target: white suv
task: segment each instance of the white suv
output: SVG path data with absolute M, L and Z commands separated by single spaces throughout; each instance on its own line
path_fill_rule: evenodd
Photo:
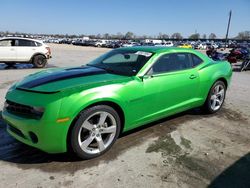
M 96 47 L 104 47 L 107 42 L 107 40 L 99 40 L 95 42 L 94 45 Z
M 51 58 L 51 52 L 50 48 L 41 41 L 26 38 L 12 37 L 7 37 L 9 38 L 4 38 L 0 39 L 0 62 L 4 63 L 8 65 L 12 65 L 16 63 L 31 63 L 33 64 L 35 68 L 43 68 L 47 63 L 47 59 Z

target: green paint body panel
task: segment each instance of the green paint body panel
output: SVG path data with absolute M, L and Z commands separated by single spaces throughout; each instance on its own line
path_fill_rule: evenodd
M 6 99 L 18 103 L 26 105 L 44 107 L 45 111 L 41 119 L 37 120 L 23 118 L 9 113 L 4 108 L 2 113 L 3 119 L 9 124 L 22 131 L 25 137 L 20 137 L 9 129 L 8 132 L 15 138 L 20 141 L 49 153 L 59 153 L 67 151 L 67 137 L 70 126 L 79 113 L 81 111 L 91 105 L 101 102 L 110 102 L 114 103 L 122 109 L 125 121 L 123 128 L 123 132 L 127 131 L 147 123 L 196 107 L 203 105 L 210 89 L 214 82 L 219 79 L 224 79 L 229 86 L 232 73 L 231 65 L 225 61 L 215 62 L 206 56 L 194 50 L 179 48 L 132 47 L 127 49 L 133 49 L 155 53 L 150 59 L 135 76 L 130 77 L 112 74 L 102 74 L 68 79 L 49 83 L 32 88 L 32 91 L 47 92 L 60 91 L 60 92 L 48 94 L 23 91 L 16 89 L 21 83 L 64 69 L 51 69 L 33 74 L 25 78 L 11 87 L 6 95 Z M 162 54 L 181 52 L 193 53 L 203 59 L 203 63 L 191 69 L 159 74 L 152 76 L 146 74 L 149 69 L 152 65 Z M 34 132 L 38 138 L 38 143 L 33 143 L 29 136 L 29 132 Z M 70 117 L 69 121 L 61 123 L 57 123 L 57 119 L 64 118 Z M 190 75 L 195 75 L 196 79 L 189 79 Z

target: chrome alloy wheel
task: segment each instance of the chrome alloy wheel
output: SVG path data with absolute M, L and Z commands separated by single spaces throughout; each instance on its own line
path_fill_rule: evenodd
M 89 154 L 97 154 L 103 151 L 111 144 L 114 139 L 116 134 L 117 126 L 115 118 L 110 113 L 103 111 L 99 111 L 92 114 L 83 122 L 83 123 L 78 133 L 78 143 L 81 149 L 85 152 Z
M 218 110 L 221 106 L 224 100 L 225 96 L 225 90 L 223 86 L 224 85 L 218 85 L 214 87 L 210 100 L 211 109 L 214 111 Z

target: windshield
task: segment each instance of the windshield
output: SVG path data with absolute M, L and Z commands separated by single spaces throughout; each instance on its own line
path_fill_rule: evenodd
M 148 60 L 152 57 L 153 53 L 135 50 L 127 50 L 117 49 L 109 52 L 101 56 L 87 64 L 88 66 L 92 66 L 100 68 L 105 70 L 110 73 L 124 75 L 129 76 L 133 76 L 137 74 L 141 68 L 145 65 Z

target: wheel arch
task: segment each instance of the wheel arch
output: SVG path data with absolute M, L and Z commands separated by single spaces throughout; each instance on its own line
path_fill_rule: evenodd
M 40 52 L 36 52 L 38 53 L 33 54 L 31 58 L 30 59 L 31 64 L 35 56 L 40 55 L 44 56 L 46 59 L 46 55 Z
M 68 151 L 72 149 L 70 145 L 70 137 L 72 129 L 75 123 L 78 119 L 80 114 L 82 111 L 87 109 L 88 108 L 99 105 L 106 105 L 112 107 L 118 114 L 120 118 L 121 123 L 121 127 L 119 135 L 122 133 L 125 125 L 125 114 L 121 106 L 118 104 L 112 101 L 105 100 L 103 101 L 98 101 L 88 105 L 82 108 L 75 117 L 72 121 L 68 129 L 67 134 L 66 142 L 67 148 Z
M 227 90 L 228 86 L 228 81 L 223 77 L 221 77 L 217 79 L 213 84 L 218 81 L 222 81 L 225 85 Z
M 227 79 L 222 76 L 215 78 L 213 82 L 211 82 L 211 86 L 210 84 L 207 93 L 206 91 L 206 96 L 208 96 L 209 92 L 212 87 L 217 81 L 222 81 L 225 85 L 227 90 L 228 84 Z

